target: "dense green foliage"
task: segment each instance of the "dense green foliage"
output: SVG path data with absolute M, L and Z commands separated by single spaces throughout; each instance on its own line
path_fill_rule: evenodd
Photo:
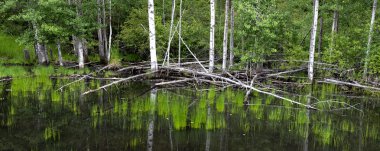
M 23 61 L 20 55 L 23 48 L 29 48 L 35 43 L 34 39 L 32 23 L 38 23 L 40 30 L 38 40 L 48 44 L 54 51 L 56 42 L 60 40 L 63 46 L 63 53 L 65 59 L 75 61 L 75 54 L 72 50 L 71 36 L 76 35 L 86 38 L 91 61 L 98 61 L 97 29 L 102 26 L 97 23 L 97 5 L 96 0 L 82 0 L 80 7 L 61 0 L 0 0 L 0 26 L 2 30 L 0 37 L 4 37 L 0 44 L 0 54 L 3 62 L 18 63 Z M 312 21 L 312 1 L 297 0 L 293 1 L 277 0 L 232 0 L 235 12 L 235 50 L 237 67 L 243 67 L 248 63 L 263 63 L 273 60 L 307 61 L 308 53 L 310 34 L 310 29 Z M 332 1 L 321 1 L 319 18 L 323 20 L 323 24 L 318 24 L 318 28 L 323 28 L 322 39 L 321 52 L 316 51 L 316 57 L 318 61 L 337 65 L 342 69 L 353 69 L 357 75 L 362 72 L 367 44 L 370 19 L 371 15 L 372 1 L 360 1 L 350 0 L 342 1 L 334 0 Z M 106 16 L 112 15 L 113 39 L 113 48 L 112 56 L 125 61 L 140 61 L 149 59 L 149 51 L 147 5 L 146 1 L 118 0 L 112 0 L 112 13 L 108 12 L 109 5 L 107 0 L 105 0 Z M 209 46 L 209 31 L 210 11 L 209 0 L 188 1 L 184 0 L 183 5 L 182 36 L 185 42 L 198 58 L 207 59 Z M 155 1 L 155 7 L 158 59 L 162 59 L 168 43 L 168 36 L 170 27 L 171 1 Z M 378 18 L 375 25 L 369 60 L 369 72 L 375 75 L 380 73 L 379 31 Z M 216 59 L 220 61 L 222 50 L 224 11 L 224 0 L 216 0 Z M 177 0 L 176 7 L 174 25 L 175 32 L 171 46 L 171 55 L 173 59 L 178 56 L 177 51 L 179 44 L 178 29 L 180 4 Z M 338 11 L 338 30 L 334 35 L 331 30 L 334 11 Z M 182 58 L 192 58 L 182 43 Z M 82 17 L 77 16 L 78 9 L 81 9 Z M 293 65 L 302 65 L 299 63 L 289 62 Z M 13 41 L 16 35 L 18 44 Z M 78 0 L 71 0 L 72 4 Z M 55 54 L 53 60 L 57 60 Z M 14 36 L 8 37 L 5 34 Z

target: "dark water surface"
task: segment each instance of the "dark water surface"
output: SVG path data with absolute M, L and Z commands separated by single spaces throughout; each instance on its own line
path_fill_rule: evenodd
M 380 149 L 380 100 L 373 96 L 369 97 L 347 97 L 355 94 L 346 94 L 334 86 L 326 85 L 320 85 L 315 87 L 311 97 L 293 95 L 288 97 L 301 102 L 313 104 L 320 108 L 330 109 L 335 111 L 312 111 L 304 109 L 271 97 L 264 96 L 254 93 L 249 106 L 243 106 L 244 91 L 226 89 L 220 92 L 212 88 L 202 91 L 191 88 L 153 89 L 146 83 L 130 83 L 117 86 L 81 97 L 81 93 L 107 83 L 93 80 L 74 84 L 62 91 L 55 91 L 61 86 L 69 82 L 69 80 L 59 80 L 46 77 L 20 78 L 7 83 L 0 83 L 0 150 L 137 150 L 147 150 L 168 151 L 172 150 L 187 151 L 199 150 L 232 151 L 241 151 L 254 150 L 263 151 L 330 150 L 376 151 Z M 342 110 L 349 106 L 340 102 L 346 102 L 357 109 Z M 293 94 L 309 94 L 303 90 Z

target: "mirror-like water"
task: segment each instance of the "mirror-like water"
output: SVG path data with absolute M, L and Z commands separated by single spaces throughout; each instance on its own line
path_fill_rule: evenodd
M 83 92 L 107 82 L 93 80 L 77 83 L 61 91 L 55 91 L 61 86 L 69 82 L 69 79 L 51 79 L 47 76 L 40 76 L 36 78 L 16 78 L 9 82 L 0 84 L 0 150 L 160 150 L 231 150 L 236 151 L 245 150 L 352 150 L 363 151 L 378 150 L 380 146 L 380 101 L 372 97 L 349 97 L 335 87 L 328 85 L 320 85 L 315 87 L 311 99 L 295 95 L 290 98 L 315 104 L 322 108 L 328 108 L 335 111 L 330 112 L 312 111 L 298 107 L 286 102 L 254 93 L 248 106 L 243 106 L 245 92 L 232 89 L 218 91 L 213 88 L 201 91 L 190 88 L 153 89 L 146 83 L 132 83 L 120 85 L 85 96 L 79 96 Z M 343 110 L 347 105 L 338 102 L 343 101 L 353 105 L 356 109 Z

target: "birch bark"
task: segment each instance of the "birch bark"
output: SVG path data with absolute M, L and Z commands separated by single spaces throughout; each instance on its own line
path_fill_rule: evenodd
M 309 58 L 308 75 L 309 81 L 312 82 L 314 77 L 314 58 L 315 48 L 316 38 L 316 34 L 318 23 L 318 16 L 319 4 L 319 0 L 314 0 L 314 7 L 313 11 L 314 17 L 312 27 L 311 38 L 310 43 Z
M 370 29 L 368 39 L 366 55 L 365 60 L 364 70 L 363 74 L 363 78 L 367 78 L 368 66 L 370 50 L 371 50 L 371 45 L 373 32 L 373 28 L 375 20 L 376 11 L 377 5 L 377 0 L 374 0 L 372 14 L 371 18 Z
M 230 54 L 229 63 L 229 67 L 232 67 L 234 64 L 234 11 L 233 2 L 234 1 L 230 0 L 230 4 L 231 10 L 230 15 L 231 15 L 230 19 L 231 17 L 230 25 L 231 23 L 230 32 Z
M 228 28 L 229 12 L 229 0 L 226 0 L 225 9 L 225 17 L 224 28 L 223 45 L 223 57 L 222 68 L 223 72 L 226 71 L 227 71 L 227 57 L 228 49 L 227 51 L 228 47 Z
M 155 28 L 155 23 L 154 6 L 154 0 L 148 0 L 148 5 L 149 29 L 149 34 L 150 48 L 151 66 L 151 70 L 153 71 L 157 71 L 158 69 L 157 60 L 156 49 L 156 45 Z
M 215 41 L 215 0 L 210 0 L 210 17 L 211 15 L 210 24 L 210 42 L 209 59 L 209 73 L 212 73 L 214 69 L 214 61 L 215 55 L 214 51 Z

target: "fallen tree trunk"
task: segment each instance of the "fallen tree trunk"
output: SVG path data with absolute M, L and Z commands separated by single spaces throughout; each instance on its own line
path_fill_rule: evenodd
M 347 85 L 351 86 L 356 87 L 367 89 L 375 90 L 380 91 L 380 88 L 368 86 L 357 83 L 352 83 L 341 81 L 336 80 L 332 79 L 325 79 L 325 81 L 321 81 L 321 82 L 333 84 L 343 85 Z

